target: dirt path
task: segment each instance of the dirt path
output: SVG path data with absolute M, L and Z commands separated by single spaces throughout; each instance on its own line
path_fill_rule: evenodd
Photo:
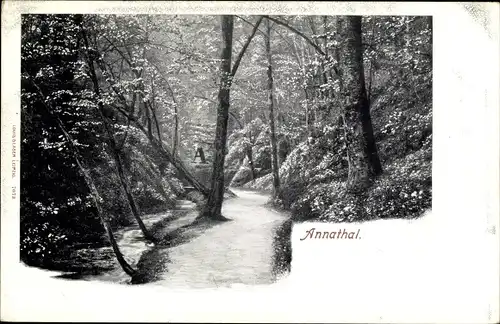
M 264 206 L 268 199 L 268 195 L 231 188 L 239 197 L 225 200 L 222 211 L 223 215 L 232 220 L 232 221 L 222 223 L 204 231 L 202 235 L 184 244 L 170 248 L 168 270 L 162 275 L 162 279 L 154 284 L 165 286 L 175 287 L 198 288 L 228 286 L 235 284 L 268 284 L 273 281 L 271 265 L 273 248 L 272 244 L 273 228 L 285 220 L 285 216 Z

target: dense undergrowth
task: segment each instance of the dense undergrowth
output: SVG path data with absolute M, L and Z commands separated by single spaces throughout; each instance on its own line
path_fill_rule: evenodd
M 292 219 L 297 220 L 315 220 L 337 222 L 361 221 L 376 218 L 417 218 L 422 212 L 431 207 L 432 189 L 432 140 L 430 98 L 428 101 L 412 107 L 402 105 L 392 109 L 378 107 L 384 102 L 379 100 L 372 109 L 374 122 L 379 127 L 375 132 L 375 136 L 379 139 L 378 146 L 384 172 L 375 179 L 367 191 L 360 195 L 349 194 L 345 189 L 348 169 L 341 128 L 337 127 L 325 127 L 323 136 L 316 138 L 314 142 L 304 141 L 294 149 L 280 168 L 281 191 L 275 201 L 278 206 L 292 210 Z M 248 182 L 242 187 L 265 190 L 272 190 L 272 176 L 270 174 Z M 395 123 L 396 117 L 401 122 Z
M 429 108 L 427 115 L 417 119 L 410 110 L 397 115 L 407 117 L 407 123 L 399 126 L 388 134 L 381 134 L 384 130 L 378 132 L 379 137 L 385 136 L 380 142 L 379 148 L 384 170 L 382 174 L 375 179 L 367 191 L 360 195 L 349 194 L 345 187 L 347 175 L 347 170 L 340 141 L 332 139 L 335 154 L 323 148 L 321 143 L 314 145 L 303 143 L 294 149 L 280 169 L 282 184 L 280 195 L 272 202 L 280 207 L 291 210 L 291 219 L 276 229 L 273 243 L 274 251 L 273 267 L 277 273 L 291 271 L 291 233 L 294 222 L 311 221 L 340 222 L 359 222 L 382 218 L 416 218 L 432 207 L 432 135 L 429 129 L 431 112 Z M 272 190 L 272 179 L 269 175 L 248 183 L 245 187 L 264 190 Z M 405 128 L 424 129 L 425 135 L 406 137 Z M 390 159 L 387 150 L 396 150 L 398 157 Z M 380 116 L 384 118 L 388 125 L 390 121 L 389 116 Z M 378 124 L 383 124 L 383 120 L 378 120 Z M 337 135 L 339 140 L 342 135 Z
M 374 178 L 368 189 L 362 193 L 350 194 L 346 189 L 348 166 L 342 127 L 336 123 L 323 125 L 317 133 L 296 145 L 280 167 L 281 190 L 273 201 L 275 205 L 291 211 L 291 220 L 277 229 L 274 241 L 276 267 L 285 271 L 290 269 L 291 251 L 290 234 L 293 222 L 312 221 L 337 222 L 359 222 L 382 218 L 416 218 L 432 207 L 432 88 L 431 71 L 427 66 L 418 71 L 414 71 L 404 68 L 396 69 L 391 73 L 398 73 L 400 79 L 385 77 L 375 83 L 372 97 L 371 112 L 375 138 L 383 170 L 382 174 Z M 273 177 L 269 174 L 247 183 L 242 187 L 271 191 Z

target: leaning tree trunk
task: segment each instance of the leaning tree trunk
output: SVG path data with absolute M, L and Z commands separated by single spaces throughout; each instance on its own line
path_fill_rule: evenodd
M 271 35 L 271 30 L 270 21 L 266 19 L 267 32 L 266 34 L 265 41 L 267 61 L 268 64 L 267 71 L 268 82 L 267 83 L 269 112 L 269 119 L 271 147 L 272 162 L 273 184 L 274 195 L 278 194 L 280 189 L 279 170 L 278 166 L 277 145 L 275 129 L 274 107 L 273 84 L 272 62 L 271 49 L 270 39 Z
M 32 80 L 32 84 L 34 85 L 41 97 L 42 102 L 47 112 L 56 122 L 64 137 L 68 144 L 76 164 L 83 176 L 90 193 L 99 218 L 102 225 L 105 230 L 117 260 L 125 273 L 132 277 L 136 274 L 136 271 L 128 264 L 120 250 L 112 231 L 111 226 L 102 209 L 101 202 L 100 204 L 101 198 L 88 169 L 80 159 L 79 156 L 78 150 L 72 137 L 65 127 L 62 121 L 44 101 L 45 96 L 43 94 L 39 86 Z
M 362 51 L 361 28 L 361 16 L 349 16 L 341 19 L 342 26 L 346 36 L 344 43 L 341 45 L 339 54 L 343 64 L 343 70 L 342 72 L 343 84 L 342 90 L 343 94 L 343 117 L 347 146 L 348 172 L 347 189 L 351 192 L 359 192 L 364 190 L 370 185 L 372 178 L 377 172 L 377 165 L 378 155 L 376 154 L 376 149 L 366 93 L 364 75 Z M 375 154 L 371 154 L 374 148 Z
M 146 227 L 140 216 L 140 213 L 138 205 L 135 200 L 133 196 L 130 188 L 127 182 L 123 167 L 123 164 L 119 155 L 118 149 L 116 147 L 116 143 L 114 143 L 112 148 L 117 168 L 120 181 L 121 184 L 126 196 L 133 215 L 137 222 L 144 236 L 144 238 L 152 242 L 156 241 L 152 235 Z
M 125 194 L 129 207 L 143 234 L 145 239 L 154 242 L 154 238 L 147 229 L 140 216 L 139 208 L 133 196 L 130 188 L 127 182 L 126 176 L 124 172 L 123 166 L 118 147 L 114 138 L 114 135 L 104 113 L 104 107 L 102 101 L 98 100 L 98 111 L 107 134 L 107 138 L 115 161 L 117 174 L 120 180 L 120 183 Z M 93 84 L 94 92 L 97 98 L 100 99 L 100 89 L 96 73 L 93 58 L 92 60 L 89 56 L 88 61 L 90 76 Z M 151 119 L 149 115 L 149 110 L 145 107 L 147 119 L 148 136 L 152 137 L 152 126 Z M 88 48 L 89 45 L 86 34 L 83 33 L 85 44 Z
M 70 147 L 72 148 L 74 157 L 76 164 L 84 177 L 85 182 L 91 193 L 91 196 L 97 211 L 98 216 L 107 234 L 108 238 L 113 250 L 117 260 L 121 267 L 124 272 L 128 275 L 132 277 L 135 275 L 136 271 L 128 264 L 120 250 L 112 231 L 111 225 L 104 215 L 100 202 L 101 199 L 93 180 L 84 164 L 80 161 L 77 153 L 74 147 L 73 140 L 69 134 L 64 128 L 59 118 L 57 118 L 60 129 L 62 130 L 68 143 L 71 143 Z
M 222 40 L 221 63 L 221 81 L 218 96 L 217 121 L 215 139 L 215 148 L 211 186 L 211 190 L 203 212 L 203 215 L 213 219 L 225 220 L 221 213 L 224 191 L 224 168 L 226 145 L 227 129 L 230 101 L 231 69 L 232 40 L 233 32 L 233 16 L 227 15 L 221 17 Z
M 147 131 L 137 119 L 131 116 L 122 110 L 119 110 L 125 117 L 132 120 L 136 126 L 141 132 L 147 136 L 150 143 L 153 147 L 162 157 L 166 161 L 171 163 L 175 167 L 181 178 L 185 179 L 198 191 L 206 197 L 208 197 L 210 192 L 208 188 L 204 185 L 194 176 L 190 172 L 183 163 L 178 157 L 177 155 L 172 155 L 171 151 L 165 147 L 163 142 L 154 137 L 148 137 Z
M 175 123 L 174 130 L 174 134 L 172 150 L 172 155 L 176 155 L 177 154 L 177 150 L 179 133 L 179 124 L 178 109 L 177 104 L 174 104 L 174 119 Z

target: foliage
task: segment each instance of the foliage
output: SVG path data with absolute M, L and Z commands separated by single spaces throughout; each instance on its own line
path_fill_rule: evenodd
M 308 136 L 299 137 L 302 142 L 295 146 L 280 168 L 281 191 L 274 201 L 277 205 L 292 210 L 294 219 L 300 221 L 311 219 L 338 222 L 364 221 L 374 218 L 398 218 L 417 217 L 426 209 L 431 207 L 432 111 L 432 68 L 431 31 L 428 17 L 363 17 L 363 38 L 366 43 L 364 55 L 367 89 L 371 102 L 371 112 L 375 137 L 384 171 L 380 177 L 376 178 L 368 191 L 355 195 L 347 192 L 345 185 L 347 174 L 346 145 L 338 107 L 341 103 L 334 100 L 326 102 L 328 90 L 338 91 L 335 82 L 323 87 L 313 100 L 303 100 L 303 105 L 322 114 L 311 126 Z M 324 82 L 317 79 L 317 74 L 328 62 L 313 58 L 308 66 L 310 70 L 305 69 L 306 86 Z M 335 50 L 335 33 L 327 31 L 335 28 L 335 20 L 325 26 L 326 33 L 322 33 L 316 28 L 315 38 L 328 40 L 329 48 Z M 258 179 L 248 187 L 263 188 L 267 185 L 267 178 Z M 301 17 L 287 21 L 295 26 L 300 26 Z M 310 21 L 309 28 L 315 23 Z
M 71 242 L 76 236 L 98 240 L 100 236 L 100 225 L 90 204 L 88 189 L 81 185 L 83 180 L 73 160 L 68 146 L 54 121 L 47 113 L 45 105 L 55 106 L 55 111 L 71 130 L 71 134 L 76 141 L 76 146 L 84 150 L 88 157 L 97 156 L 102 147 L 96 135 L 89 135 L 99 133 L 99 124 L 94 114 L 77 101 L 84 96 L 81 86 L 73 81 L 78 72 L 78 49 L 79 43 L 76 31 L 78 27 L 78 18 L 74 16 L 38 15 L 24 15 L 22 19 L 22 44 L 21 55 L 23 71 L 21 87 L 22 151 L 21 168 L 22 185 L 21 194 L 21 258 L 28 261 L 40 261 L 59 248 L 63 242 Z M 87 234 L 91 228 L 94 236 Z M 34 85 L 39 85 L 39 91 Z
M 172 168 L 163 166 L 158 154 L 148 146 L 149 142 L 140 131 L 111 113 L 110 106 L 116 101 L 104 93 L 99 99 L 93 89 L 88 58 L 95 55 L 95 47 L 85 47 L 84 28 L 88 38 L 97 41 L 95 32 L 98 28 L 95 16 L 69 15 L 24 15 L 22 19 L 22 47 L 21 52 L 23 72 L 21 97 L 22 125 L 22 147 L 21 258 L 30 264 L 45 264 L 49 254 L 53 256 L 61 247 L 69 248 L 73 245 L 86 242 L 104 244 L 102 227 L 90 198 L 89 191 L 77 167 L 70 148 L 56 122 L 54 116 L 59 118 L 74 140 L 82 161 L 93 177 L 101 197 L 104 212 L 114 227 L 131 224 L 130 210 L 116 171 L 116 162 L 110 153 L 110 136 L 104 130 L 103 120 L 112 124 L 111 134 L 120 146 L 122 159 L 126 165 L 126 175 L 140 208 L 145 212 L 172 207 L 178 194 L 182 192 L 182 185 L 175 177 Z M 130 24 L 129 33 L 116 29 L 98 35 L 114 39 L 124 37 L 130 41 L 139 40 L 138 25 Z M 124 95 L 135 90 L 137 80 L 123 80 L 116 85 L 118 94 Z M 104 120 L 99 111 L 98 100 L 104 104 Z
M 283 223 L 274 230 L 273 244 L 273 248 L 272 271 L 276 277 L 284 273 L 290 272 L 291 268 L 292 255 L 291 244 L 291 236 L 293 224 L 291 218 Z
M 427 148 L 397 160 L 387 166 L 384 174 L 377 179 L 369 190 L 362 195 L 354 195 L 346 192 L 344 182 L 334 182 L 320 184 L 308 187 L 307 192 L 292 206 L 296 219 L 313 218 L 324 221 L 335 222 L 347 222 L 362 221 L 377 218 L 414 218 L 420 216 L 424 210 L 431 208 L 432 194 L 432 187 L 431 162 L 429 158 L 430 149 Z
M 271 173 L 268 174 L 260 177 L 259 177 L 253 181 L 248 182 L 246 183 L 242 186 L 243 188 L 252 189 L 263 191 L 270 192 L 272 191 L 273 181 L 273 177 Z

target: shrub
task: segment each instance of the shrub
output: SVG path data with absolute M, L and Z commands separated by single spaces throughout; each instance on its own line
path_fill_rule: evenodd
M 275 277 L 283 273 L 290 272 L 291 268 L 292 253 L 291 244 L 291 235 L 293 224 L 292 220 L 289 219 L 276 228 L 274 233 L 273 242 L 273 248 L 272 271 Z
M 310 216 L 323 221 L 336 222 L 349 222 L 367 220 L 377 218 L 414 218 L 419 216 L 426 210 L 431 208 L 432 196 L 432 184 L 431 163 L 428 159 L 429 152 L 424 149 L 397 160 L 387 167 L 383 175 L 376 179 L 371 187 L 363 195 L 354 195 L 347 193 L 344 182 L 334 182 L 327 184 L 321 184 L 308 188 L 307 192 L 298 200 L 293 209 L 296 218 L 305 217 L 301 214 L 307 211 L 311 212 Z
M 239 187 L 248 182 L 252 180 L 252 175 L 251 168 L 248 166 L 243 164 L 234 175 L 231 181 L 230 186 Z
M 32 265 L 43 265 L 62 249 L 68 241 L 68 236 L 63 229 L 46 221 L 42 221 L 37 223 L 21 223 L 20 247 L 21 259 L 26 263 Z
M 260 190 L 265 191 L 271 191 L 273 186 L 273 175 L 270 173 L 268 174 L 260 177 L 252 181 L 246 183 L 242 186 L 243 188 Z
M 403 158 L 395 161 L 387 167 L 385 176 L 378 178 L 370 189 L 365 205 L 365 209 L 367 213 L 373 214 L 380 218 L 412 218 L 420 216 L 425 210 L 431 208 L 432 198 L 432 174 L 431 162 L 425 159 L 426 151 L 419 151 Z
M 307 183 L 300 178 L 298 179 L 294 179 L 288 182 L 286 186 L 282 186 L 280 191 L 277 196 L 275 203 L 279 206 L 286 209 L 290 209 L 295 201 L 303 194 L 307 187 Z
M 300 172 L 291 172 L 286 179 L 285 184 L 282 188 L 280 199 L 281 206 L 291 208 L 293 219 L 299 221 L 311 219 L 333 222 L 352 222 L 380 218 L 411 218 L 418 217 L 427 209 L 431 207 L 432 195 L 432 135 L 430 133 L 420 145 L 420 149 L 393 161 L 386 166 L 383 174 L 376 179 L 372 185 L 365 193 L 356 195 L 348 193 L 345 187 L 346 174 L 332 171 L 333 175 L 329 175 L 327 161 L 331 161 L 329 156 L 325 155 L 320 163 L 304 173 L 307 177 L 299 177 Z M 291 167 L 285 166 L 289 171 Z M 307 151 L 312 151 L 310 146 Z

